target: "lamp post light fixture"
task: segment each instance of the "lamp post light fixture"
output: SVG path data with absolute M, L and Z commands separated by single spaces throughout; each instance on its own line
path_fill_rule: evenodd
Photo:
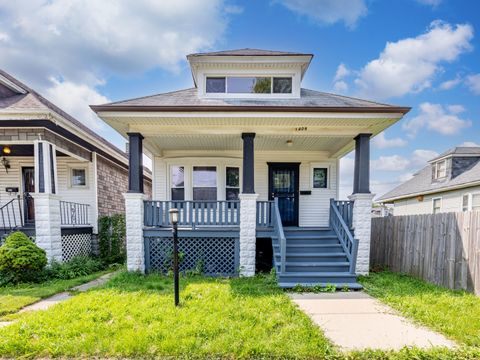
M 170 221 L 172 225 L 173 241 L 173 262 L 174 282 L 174 286 L 175 306 L 179 306 L 179 275 L 178 252 L 178 222 L 179 212 L 177 208 L 171 208 L 169 212 Z

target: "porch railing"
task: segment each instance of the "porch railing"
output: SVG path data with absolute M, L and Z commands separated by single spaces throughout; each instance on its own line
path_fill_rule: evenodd
M 334 200 L 332 199 L 336 206 L 346 224 L 350 229 L 352 228 L 353 210 L 353 201 L 341 200 Z
M 64 201 L 60 201 L 60 209 L 61 225 L 66 226 L 81 226 L 90 225 L 89 220 L 89 206 L 91 205 L 86 204 Z
M 278 202 L 278 198 L 275 198 L 273 204 L 272 224 L 274 232 L 279 244 L 280 250 L 280 273 L 284 273 L 286 265 L 286 238 L 284 234 L 282 221 L 279 210 Z
M 257 227 L 272 227 L 274 210 L 274 201 L 257 201 L 256 209 L 257 217 L 256 223 Z
M 235 201 L 144 201 L 144 225 L 148 227 L 170 227 L 169 210 L 176 207 L 179 211 L 179 220 L 178 225 L 184 227 L 190 227 L 194 229 L 198 226 L 239 226 L 240 222 L 240 201 Z
M 22 203 L 20 195 L 15 198 L 9 201 L 5 204 L 0 207 L 0 235 L 6 235 L 15 230 L 19 228 L 23 227 Z
M 351 229 L 351 223 L 353 206 L 353 202 L 349 202 L 352 204 L 345 204 L 349 201 L 336 201 L 332 198 L 330 201 L 330 225 L 338 237 L 344 249 L 350 264 L 350 273 L 353 274 L 355 273 L 356 262 L 358 250 L 358 239 L 354 239 Z M 346 222 L 350 221 L 350 225 Z

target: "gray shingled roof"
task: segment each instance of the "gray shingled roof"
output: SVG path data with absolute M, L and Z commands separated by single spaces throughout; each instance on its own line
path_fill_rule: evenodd
M 378 202 L 382 202 L 389 201 L 400 198 L 406 198 L 410 195 L 414 196 L 426 193 L 432 193 L 444 191 L 450 188 L 465 185 L 476 182 L 480 182 L 480 162 L 478 162 L 469 169 L 466 170 L 454 178 L 439 182 L 432 183 L 432 166 L 429 164 L 413 176 L 413 178 L 401 184 L 389 192 L 375 200 Z M 480 154 L 480 147 L 474 147 L 469 148 L 463 147 L 459 147 L 445 152 L 442 157 L 452 154 L 471 155 Z
M 432 162 L 438 159 L 452 155 L 458 156 L 465 155 L 469 156 L 476 155 L 480 155 L 480 147 L 455 147 L 450 149 L 449 149 L 443 153 L 442 153 L 430 161 L 431 162 Z
M 186 57 L 209 56 L 314 56 L 311 54 L 292 52 L 278 51 L 258 49 L 248 48 L 244 48 L 242 49 L 237 49 L 220 51 L 212 52 L 198 53 L 190 54 Z
M 100 107 L 116 106 L 136 106 L 140 107 L 159 106 L 180 106 L 184 107 L 195 106 L 208 106 L 227 107 L 231 106 L 260 107 L 269 107 L 273 106 L 290 107 L 347 107 L 359 108 L 364 107 L 369 108 L 373 107 L 378 108 L 389 108 L 394 106 L 345 96 L 305 89 L 301 89 L 301 97 L 289 99 L 247 99 L 225 98 L 202 98 L 198 97 L 196 88 L 190 88 L 188 89 L 159 94 L 100 105 Z
M 100 142 L 107 146 L 120 155 L 126 158 L 127 157 L 126 153 L 118 148 L 107 140 L 96 133 L 76 119 L 46 99 L 34 90 L 30 88 L 6 72 L 0 69 L 0 74 L 18 86 L 28 92 L 26 94 L 16 95 L 0 99 L 0 111 L 3 109 L 8 110 L 17 110 L 19 111 L 27 109 L 50 110 L 58 114 L 69 121 L 76 126 L 76 127 L 89 134 Z

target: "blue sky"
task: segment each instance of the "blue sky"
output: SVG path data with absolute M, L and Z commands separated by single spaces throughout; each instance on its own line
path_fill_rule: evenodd
M 123 140 L 96 117 L 86 105 L 118 100 L 193 86 L 185 55 L 191 52 L 249 47 L 314 53 L 315 57 L 303 82 L 303 87 L 412 107 L 411 113 L 375 140 L 372 145 L 372 190 L 379 195 L 408 178 L 430 158 L 450 147 L 462 144 L 480 144 L 480 37 L 477 33 L 480 26 L 480 2 L 455 0 L 230 0 L 190 0 L 139 1 L 115 0 L 94 1 L 24 0 L 15 2 L 0 0 L 0 67 L 18 77 L 117 145 L 123 146 Z M 352 160 L 351 155 L 342 161 L 342 197 L 350 193 Z

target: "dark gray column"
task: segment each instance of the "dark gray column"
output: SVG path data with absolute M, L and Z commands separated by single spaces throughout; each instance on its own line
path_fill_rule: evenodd
M 243 145 L 243 184 L 242 193 L 249 194 L 255 194 L 254 185 L 254 143 L 255 133 L 242 133 Z
M 144 137 L 139 133 L 126 133 L 129 137 L 129 182 L 128 193 L 143 193 L 143 146 L 142 142 Z
M 362 193 L 370 193 L 369 185 L 370 165 L 370 140 L 371 134 L 360 134 L 355 137 L 355 158 L 354 173 L 353 194 Z

